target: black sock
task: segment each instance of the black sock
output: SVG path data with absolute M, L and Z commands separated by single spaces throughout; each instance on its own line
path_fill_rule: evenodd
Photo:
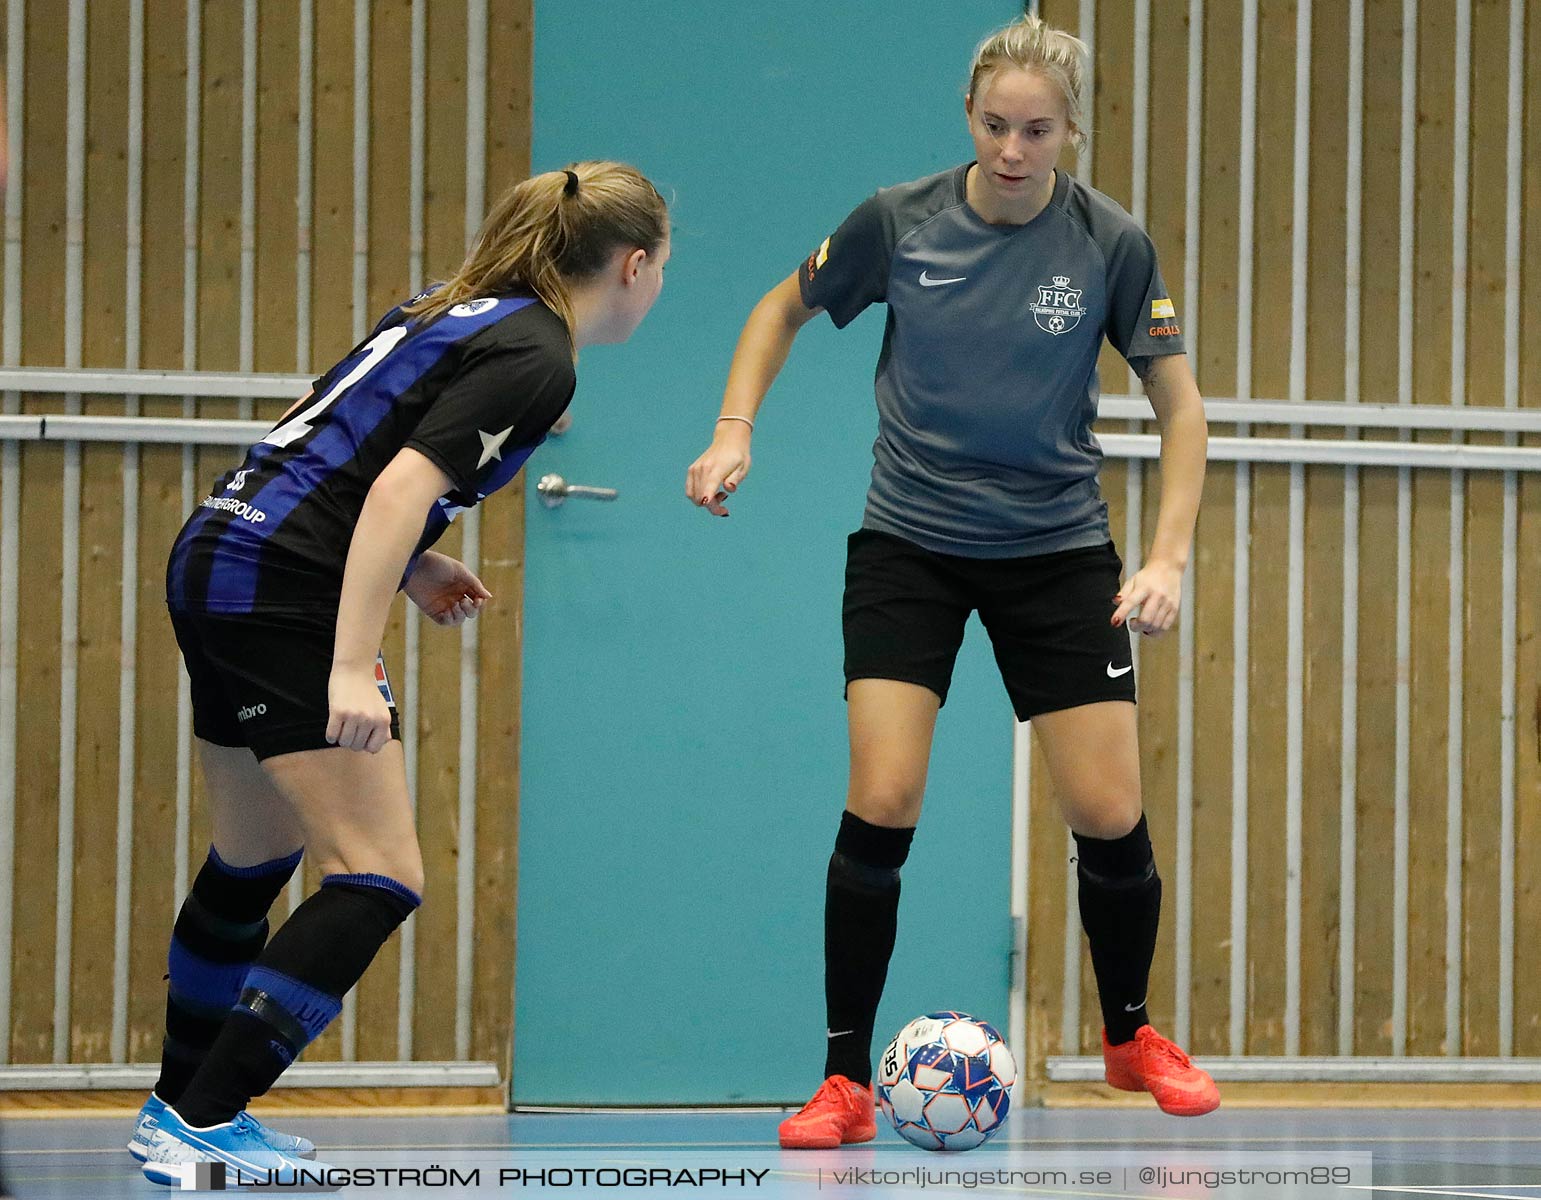
M 1088 938 L 1108 1042 L 1117 1045 L 1131 1040 L 1139 1027 L 1147 1023 L 1146 1003 L 1149 975 L 1156 944 L 1162 886 L 1152 855 L 1145 816 L 1141 816 L 1135 828 L 1121 838 L 1105 840 L 1075 835 L 1078 851 L 1079 905 L 1083 927 Z
M 175 923 L 168 958 L 168 995 L 161 1072 L 153 1091 L 165 1102 L 175 1104 L 218 1034 L 226 1016 L 239 998 L 246 973 L 265 945 L 268 929 L 266 914 L 300 862 L 302 852 L 251 867 L 231 868 L 211 845 L 207 860 L 197 875 Z
M 327 875 L 320 889 L 297 908 L 252 966 L 241 995 L 176 1108 L 187 1124 L 204 1127 L 229 1121 L 255 1097 L 265 1094 L 290 1063 L 341 1011 L 343 996 L 355 985 L 390 935 L 420 903 L 420 898 L 404 885 L 380 875 Z
M 826 1077 L 839 1074 L 865 1086 L 871 1082 L 871 1047 L 874 1022 L 896 936 L 901 871 L 915 832 L 914 828 L 888 828 L 871 825 L 848 811 L 843 814 L 835 849 L 828 867 L 825 922 L 825 959 L 827 1022 Z

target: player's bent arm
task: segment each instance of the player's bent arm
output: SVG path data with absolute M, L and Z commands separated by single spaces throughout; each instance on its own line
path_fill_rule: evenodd
M 1161 431 L 1161 491 L 1156 530 L 1150 553 L 1151 559 L 1168 562 L 1181 571 L 1187 565 L 1203 486 L 1207 455 L 1207 426 L 1202 399 L 1185 354 L 1173 354 L 1148 359 L 1142 378 Z
M 356 524 L 347 556 L 338 614 L 333 669 L 373 671 L 393 597 L 422 532 L 429 507 L 454 484 L 436 463 L 408 447 L 400 451 L 373 483 Z
M 762 297 L 747 320 L 735 350 L 725 391 L 722 415 L 754 418 L 770 387 L 784 365 L 797 333 L 823 309 L 806 307 L 801 298 L 798 274 L 794 272 Z M 739 425 L 743 422 L 724 422 Z

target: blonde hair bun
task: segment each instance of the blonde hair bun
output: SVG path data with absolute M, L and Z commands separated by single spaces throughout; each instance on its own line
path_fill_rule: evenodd
M 978 45 L 973 58 L 967 95 L 972 102 L 983 83 L 1000 68 L 1010 66 L 1039 73 L 1056 85 L 1064 96 L 1070 128 L 1070 139 L 1078 150 L 1084 148 L 1088 128 L 1086 86 L 1090 73 L 1090 52 L 1085 43 L 1075 36 L 1051 26 L 1029 11 L 1024 16 L 991 34 Z

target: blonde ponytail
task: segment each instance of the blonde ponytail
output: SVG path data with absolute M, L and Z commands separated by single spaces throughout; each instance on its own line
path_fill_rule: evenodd
M 602 160 L 574 163 L 562 170 L 542 173 L 511 186 L 493 205 L 459 270 L 445 284 L 403 311 L 420 318 L 433 317 L 457 304 L 493 292 L 516 287 L 528 288 L 564 320 L 571 336 L 574 324 L 570 286 L 599 272 L 618 248 L 640 248 L 654 254 L 668 233 L 668 206 L 652 183 L 628 164 Z

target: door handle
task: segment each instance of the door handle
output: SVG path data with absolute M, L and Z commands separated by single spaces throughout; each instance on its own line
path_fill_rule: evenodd
M 554 508 L 559 506 L 569 497 L 611 502 L 617 499 L 618 494 L 617 489 L 570 484 L 559 474 L 546 474 L 537 482 L 537 491 L 540 495 L 543 503 L 548 508 Z

